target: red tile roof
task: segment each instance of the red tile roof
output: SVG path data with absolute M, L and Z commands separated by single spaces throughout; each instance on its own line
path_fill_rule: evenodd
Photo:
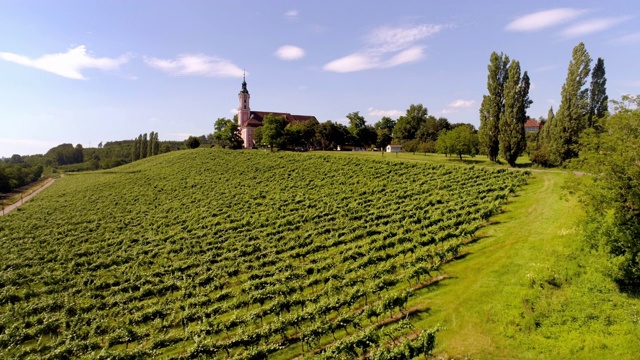
M 530 118 L 525 122 L 524 127 L 527 128 L 531 128 L 535 127 L 538 128 L 540 127 L 540 122 L 532 118 Z
M 287 122 L 301 122 L 316 118 L 314 116 L 304 115 L 293 115 L 289 113 L 274 112 L 256 111 L 251 111 L 249 120 L 247 124 L 248 126 L 257 127 L 261 126 L 265 116 L 271 114 L 275 116 L 283 116 Z

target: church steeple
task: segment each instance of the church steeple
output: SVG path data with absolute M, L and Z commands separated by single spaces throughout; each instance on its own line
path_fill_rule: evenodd
M 249 148 L 253 147 L 253 139 L 252 134 L 253 128 L 249 128 L 247 124 L 250 118 L 250 95 L 247 88 L 246 77 L 244 73 L 243 75 L 242 88 L 238 95 L 239 104 L 237 117 L 239 127 L 244 144 L 244 148 Z
M 239 99 L 239 105 L 238 110 L 240 111 L 245 110 L 249 111 L 250 109 L 249 101 L 250 99 L 250 95 L 248 91 L 247 86 L 245 74 L 243 74 L 243 77 L 242 88 L 238 95 Z
M 247 89 L 247 85 L 244 71 L 243 73 L 243 75 L 242 90 L 240 91 L 241 95 L 243 93 L 247 94 L 249 93 Z

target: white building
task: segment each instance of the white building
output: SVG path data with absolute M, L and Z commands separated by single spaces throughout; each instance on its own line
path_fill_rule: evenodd
M 388 145 L 386 148 L 386 152 L 393 153 L 397 153 L 401 152 L 402 148 L 402 145 Z

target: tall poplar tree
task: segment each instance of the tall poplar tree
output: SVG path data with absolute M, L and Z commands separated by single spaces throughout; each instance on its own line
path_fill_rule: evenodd
M 499 146 L 500 152 L 510 166 L 515 166 L 516 159 L 526 150 L 526 141 L 524 125 L 527 119 L 526 111 L 531 103 L 528 96 L 530 84 L 529 78 L 526 71 L 521 79 L 521 71 L 519 62 L 513 59 L 508 68 L 508 78 L 503 90 L 504 98 L 504 110 L 500 116 L 499 127 Z
M 573 48 L 572 59 L 569 65 L 566 80 L 562 88 L 560 105 L 555 117 L 554 125 L 551 129 L 550 158 L 550 162 L 555 165 L 559 165 L 569 159 L 577 157 L 578 153 L 578 144 L 580 133 L 586 128 L 589 109 L 589 88 L 583 88 L 589 75 L 590 71 L 591 58 L 582 42 Z
M 555 116 L 553 111 L 553 107 L 550 107 L 546 120 L 543 121 L 539 130 L 535 137 L 535 145 L 529 155 L 530 159 L 533 163 L 545 166 L 549 165 L 549 146 L 551 139 L 551 129 L 554 125 L 554 120 Z
M 608 109 L 608 97 L 606 91 L 606 82 L 604 61 L 602 58 L 598 58 L 596 64 L 593 69 L 592 72 L 589 96 L 589 109 L 588 118 L 586 126 L 590 128 L 598 126 L 598 122 L 605 117 Z
M 157 132 L 155 132 L 154 135 L 154 142 L 153 151 L 153 155 L 158 155 L 159 153 L 160 148 L 159 137 Z
M 134 140 L 133 148 L 132 153 L 132 161 L 134 161 L 139 160 L 140 152 L 140 140 L 141 140 L 140 136 L 135 139 Z
M 498 158 L 499 150 L 499 127 L 500 117 L 504 110 L 504 97 L 503 90 L 508 78 L 508 74 L 507 67 L 509 63 L 509 57 L 502 53 L 499 56 L 496 52 L 492 52 L 490 59 L 490 63 L 488 66 L 489 73 L 487 83 L 488 95 L 484 96 L 480 111 L 480 117 L 479 140 L 483 149 L 487 154 L 490 160 L 496 162 Z
M 147 137 L 147 133 L 144 133 L 142 136 L 141 140 L 140 155 L 140 159 L 143 159 L 147 157 L 148 141 Z
M 148 157 L 153 155 L 153 149 L 155 138 L 155 133 L 152 131 L 149 135 L 148 146 L 147 151 L 147 155 Z

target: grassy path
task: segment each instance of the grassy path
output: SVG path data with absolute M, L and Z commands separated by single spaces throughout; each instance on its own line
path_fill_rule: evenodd
M 511 344 L 505 343 L 506 330 L 500 326 L 506 321 L 505 317 L 523 311 L 522 298 L 526 290 L 528 269 L 534 267 L 551 252 L 560 251 L 561 247 L 557 240 L 560 233 L 575 237 L 574 226 L 580 215 L 577 204 L 561 200 L 561 187 L 566 174 L 537 173 L 519 195 L 508 204 L 505 212 L 494 218 L 493 224 L 479 231 L 480 240 L 467 248 L 472 253 L 461 260 L 445 265 L 443 271 L 449 274 L 450 278 L 441 282 L 417 300 L 427 302 L 433 312 L 423 320 L 425 328 L 439 322 L 446 329 L 439 333 L 437 353 L 455 357 L 489 358 L 493 359 L 519 357 L 513 352 Z

